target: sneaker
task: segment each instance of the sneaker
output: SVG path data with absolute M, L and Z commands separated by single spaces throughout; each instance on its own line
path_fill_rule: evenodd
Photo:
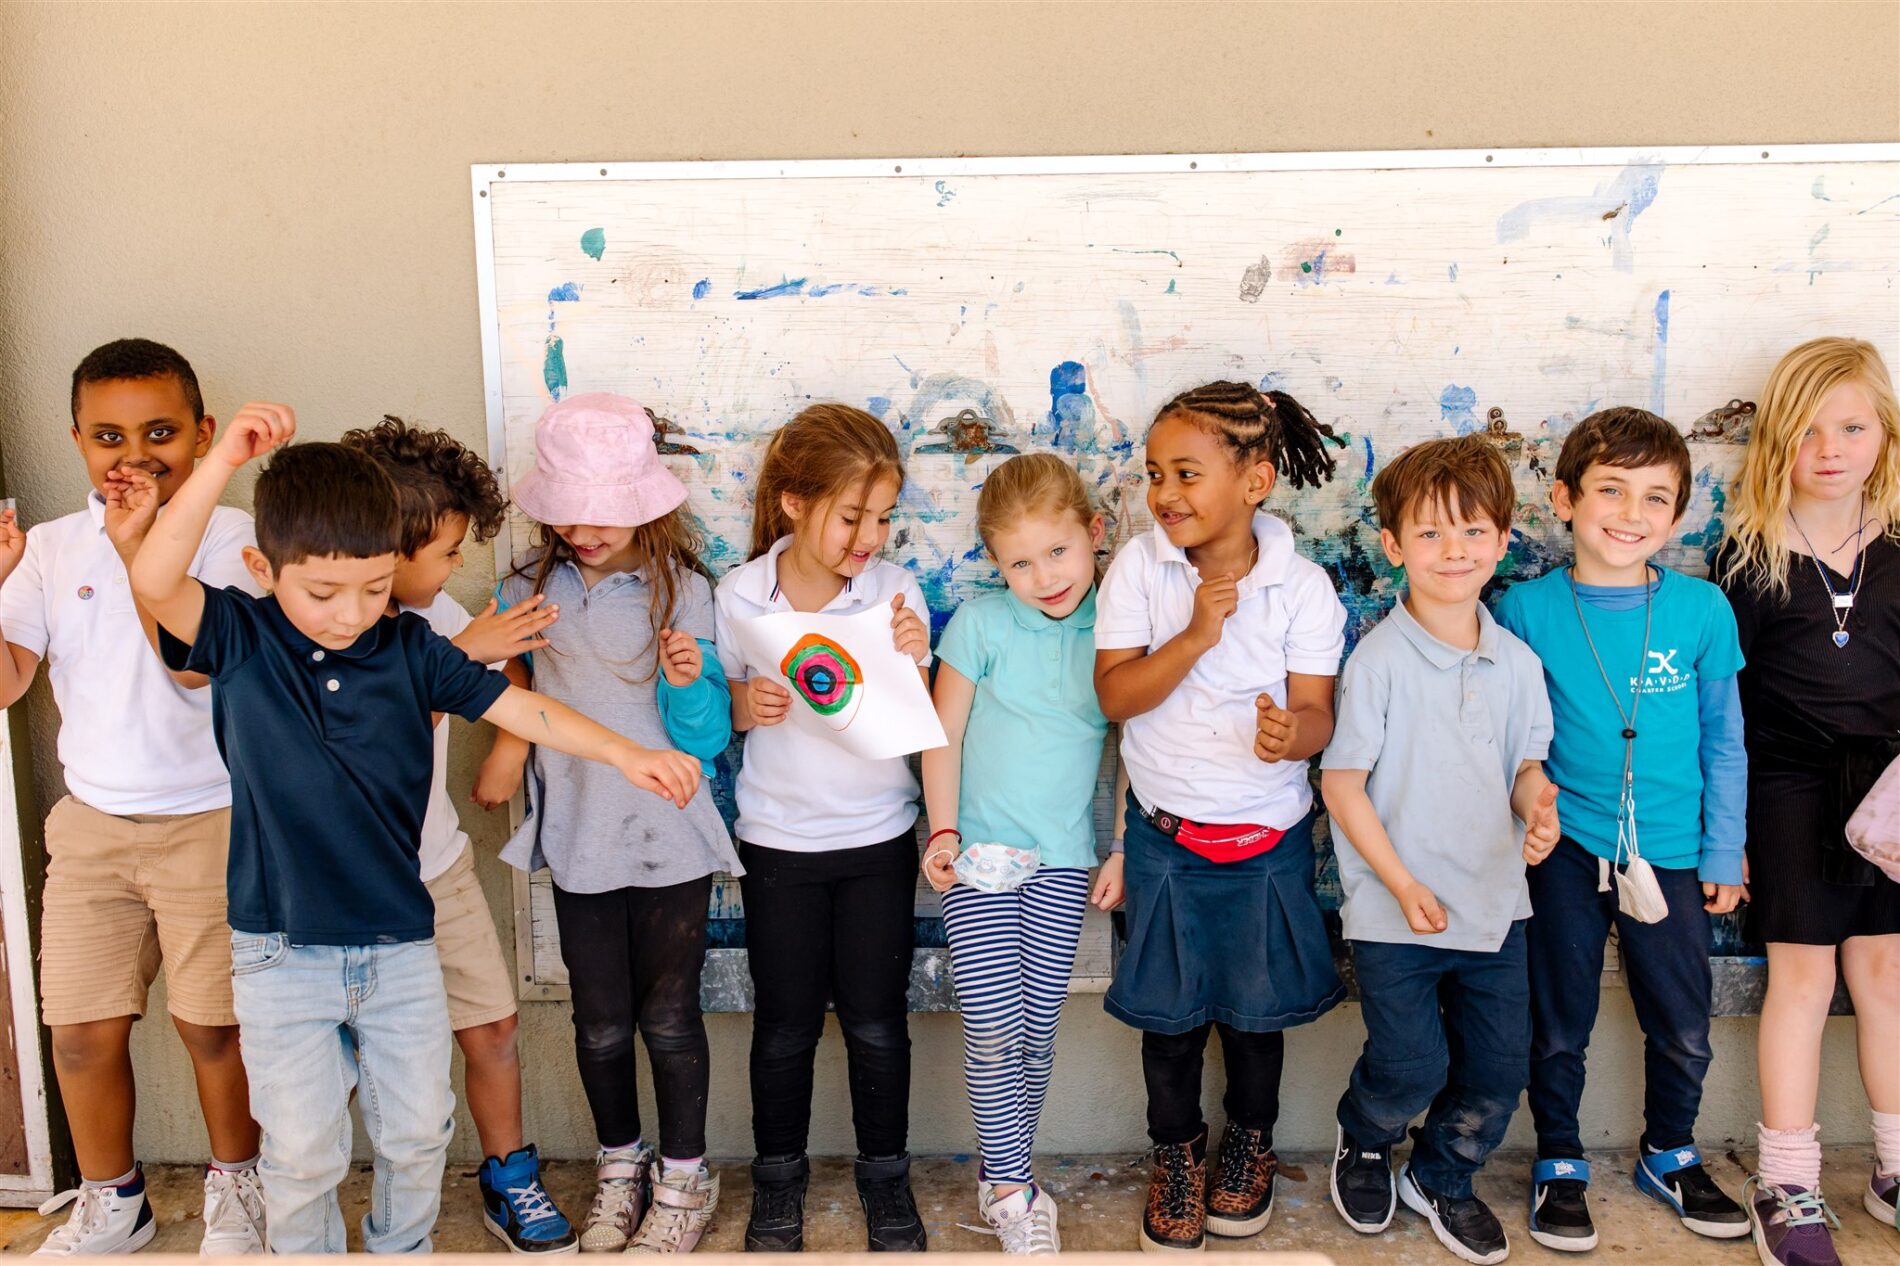
M 654 1150 L 648 1145 L 602 1152 L 597 1155 L 597 1191 L 579 1241 L 581 1252 L 623 1252 L 645 1215 L 649 1200 L 650 1176 L 655 1160 Z
M 720 1180 L 702 1165 L 692 1170 L 663 1170 L 652 1184 L 652 1202 L 627 1252 L 632 1253 L 689 1253 L 696 1247 L 711 1222 L 718 1203 Z
M 1596 1248 L 1599 1240 L 1588 1209 L 1587 1190 L 1591 1175 L 1590 1163 L 1579 1158 L 1540 1159 L 1533 1165 L 1529 1233 L 1535 1243 L 1556 1251 L 1583 1252 Z
M 1638 1190 L 1669 1207 L 1687 1228 L 1703 1236 L 1720 1239 L 1742 1238 L 1750 1234 L 1750 1216 L 1718 1187 L 1705 1170 L 1699 1151 L 1691 1145 L 1640 1157 L 1633 1177 Z
M 580 1244 L 570 1223 L 553 1202 L 543 1185 L 537 1152 L 533 1144 L 509 1154 L 505 1159 L 485 1158 L 477 1172 L 485 1226 L 514 1253 L 561 1254 L 577 1252 Z
M 752 1197 L 744 1244 L 746 1252 L 802 1252 L 803 1208 L 810 1172 L 807 1155 L 796 1156 L 754 1160 L 751 1165 Z
M 1397 1203 L 1397 1195 L 1391 1165 L 1391 1147 L 1367 1148 L 1358 1143 L 1340 1127 L 1337 1132 L 1336 1145 L 1331 1171 L 1331 1200 L 1343 1220 L 1357 1233 L 1372 1234 L 1383 1232 L 1393 1219 Z
M 1870 1177 L 1868 1188 L 1863 1194 L 1863 1205 L 1867 1212 L 1879 1222 L 1900 1229 L 1900 1175 L 1883 1176 L 1877 1172 Z
M 228 1171 L 208 1166 L 204 1183 L 203 1232 L 199 1256 L 216 1257 L 261 1254 L 265 1252 L 265 1213 L 260 1181 L 255 1168 Z
M 994 1198 L 992 1183 L 979 1181 L 979 1206 L 983 1216 L 997 1236 L 1005 1254 L 1031 1255 L 1052 1254 L 1060 1251 L 1057 1206 L 1053 1198 L 1039 1186 L 1033 1184 L 1000 1199 Z
M 1413 1177 L 1408 1162 L 1399 1173 L 1398 1188 L 1400 1197 L 1409 1208 L 1427 1219 L 1436 1238 L 1456 1256 L 1477 1266 L 1487 1266 L 1504 1261 L 1509 1255 L 1508 1238 L 1500 1222 L 1484 1202 L 1475 1196 L 1464 1199 L 1453 1199 L 1430 1192 Z
M 70 1202 L 76 1204 L 67 1222 L 51 1232 L 34 1254 L 40 1256 L 82 1256 L 129 1253 L 139 1250 L 151 1241 L 158 1227 L 146 1198 L 143 1169 L 135 1165 L 133 1180 L 118 1187 L 81 1187 L 56 1195 L 39 1207 L 40 1216 L 49 1216 Z
M 1206 1214 L 1205 1186 L 1204 1134 L 1189 1142 L 1155 1147 L 1154 1168 L 1141 1227 L 1140 1248 L 1145 1251 L 1203 1251 Z
M 1263 1131 L 1241 1127 L 1230 1121 L 1223 1130 L 1216 1173 L 1207 1198 L 1205 1231 L 1226 1237 L 1252 1236 L 1265 1228 L 1272 1214 L 1277 1160 Z
M 868 1251 L 914 1252 L 927 1250 L 927 1235 L 918 1212 L 910 1182 L 910 1155 L 904 1154 L 875 1160 L 859 1157 L 855 1163 L 855 1178 L 858 1195 L 865 1214 Z
M 1796 1186 L 1783 1187 L 1761 1182 L 1759 1175 L 1751 1175 L 1744 1184 L 1744 1198 L 1748 1201 L 1747 1216 L 1762 1266 L 1840 1266 L 1840 1259 L 1832 1243 L 1830 1228 L 1840 1225 L 1818 1191 Z

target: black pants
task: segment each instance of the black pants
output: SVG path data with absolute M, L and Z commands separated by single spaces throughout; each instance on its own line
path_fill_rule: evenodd
M 704 1155 L 710 1055 L 700 1004 L 711 880 L 708 876 L 661 888 L 625 888 L 597 894 L 578 894 L 552 888 L 562 951 L 570 980 L 579 1072 L 602 1146 L 621 1146 L 641 1137 L 634 1038 L 637 1027 L 652 1067 L 662 1155 L 682 1159 Z
M 815 1052 L 823 1030 L 827 998 L 835 1005 L 847 1050 L 853 1119 L 859 1152 L 870 1158 L 907 1151 L 910 1050 L 907 997 L 914 939 L 914 905 L 919 860 L 913 831 L 881 844 L 812 854 L 740 843 L 748 961 L 756 995 L 750 1071 L 755 1147 L 762 1158 L 804 1153 L 808 1142 Z
M 1142 1035 L 1142 1063 L 1148 1099 L 1148 1129 L 1152 1141 L 1161 1146 L 1192 1141 L 1206 1130 L 1201 1111 L 1203 1055 L 1210 1029 L 1219 1030 L 1226 1071 L 1226 1090 L 1222 1100 L 1229 1119 L 1239 1126 L 1262 1131 L 1269 1146 L 1279 1111 L 1279 1094 L 1284 1058 L 1283 1032 L 1245 1032 L 1215 1021 L 1182 1033 L 1173 1035 L 1144 1031 Z

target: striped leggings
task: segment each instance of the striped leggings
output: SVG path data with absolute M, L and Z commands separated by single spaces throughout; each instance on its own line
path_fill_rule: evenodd
M 943 915 L 963 1024 L 966 1086 L 982 1157 L 981 1176 L 989 1182 L 1029 1184 L 1034 1139 L 1053 1071 L 1054 1042 L 1076 952 L 1089 890 L 1089 871 L 1075 868 L 1044 868 L 1015 890 L 990 894 L 959 884 L 943 894 Z

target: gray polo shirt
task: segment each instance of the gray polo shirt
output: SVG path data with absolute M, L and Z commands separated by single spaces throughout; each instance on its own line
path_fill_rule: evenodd
M 1335 823 L 1334 838 L 1344 899 L 1344 934 L 1347 940 L 1412 943 L 1457 950 L 1496 951 L 1514 921 L 1531 915 L 1522 854 L 1522 829 L 1510 808 L 1510 791 L 1521 762 L 1546 758 L 1552 734 L 1552 716 L 1540 661 L 1525 643 L 1505 629 L 1479 604 L 1480 638 L 1472 652 L 1444 643 L 1426 631 L 1401 602 L 1359 644 L 1345 666 L 1334 734 L 1322 758 L 1322 768 L 1368 770 L 1367 792 L 1400 857 L 1414 877 L 1429 887 L 1447 912 L 1446 932 L 1421 936 L 1411 931 L 1394 898 Z
M 535 746 L 527 771 L 530 815 L 500 854 L 503 861 L 527 871 L 548 866 L 558 887 L 575 893 L 600 893 L 625 887 L 660 888 L 719 872 L 743 873 L 705 778 L 684 810 L 630 783 L 613 767 Z M 567 561 L 552 573 L 545 588 L 546 600 L 560 605 L 560 618 L 542 633 L 550 645 L 533 653 L 533 688 L 650 749 L 674 747 L 661 720 L 647 582 L 640 572 L 616 573 L 587 588 L 575 564 Z M 670 627 L 709 641 L 713 638 L 711 587 L 702 576 L 687 574 Z M 532 582 L 514 574 L 502 582 L 501 598 L 511 606 L 532 595 Z M 719 672 L 718 663 L 708 656 L 703 672 Z

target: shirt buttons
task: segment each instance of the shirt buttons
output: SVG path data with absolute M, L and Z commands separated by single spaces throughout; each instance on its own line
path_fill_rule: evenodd
M 325 654 L 323 650 L 319 649 L 313 651 L 311 658 L 316 662 L 320 662 L 325 658 Z
M 338 679 L 332 678 L 325 681 L 326 689 L 331 692 L 337 692 L 340 688 L 340 683 Z

